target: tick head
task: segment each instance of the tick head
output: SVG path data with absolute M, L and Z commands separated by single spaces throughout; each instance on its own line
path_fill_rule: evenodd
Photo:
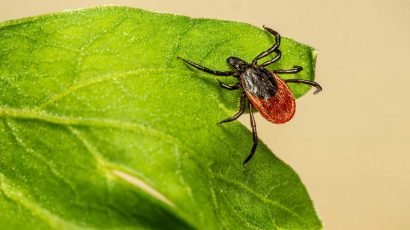
M 243 60 L 239 58 L 235 57 L 229 57 L 227 60 L 228 63 L 233 67 L 240 72 L 244 72 L 249 66 L 250 65 Z

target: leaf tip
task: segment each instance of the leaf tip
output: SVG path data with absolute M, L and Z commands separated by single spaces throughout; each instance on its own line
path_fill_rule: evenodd
M 315 63 L 318 55 L 319 53 L 319 51 L 313 49 L 311 55 L 312 55 L 312 59 L 313 63 Z

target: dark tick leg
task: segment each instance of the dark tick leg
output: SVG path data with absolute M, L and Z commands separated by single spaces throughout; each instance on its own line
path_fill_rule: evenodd
M 243 163 L 243 167 L 249 160 L 251 160 L 256 150 L 256 149 L 258 142 L 258 138 L 257 134 L 256 125 L 253 114 L 253 106 L 251 102 L 249 102 L 249 108 L 250 120 L 252 129 L 253 137 L 253 145 L 250 153 Z
M 304 69 L 300 66 L 295 66 L 291 69 L 285 70 L 281 69 L 277 70 L 273 70 L 273 73 L 278 74 L 292 74 L 297 73 L 303 70 Z
M 244 91 L 241 95 L 240 102 L 240 108 L 238 112 L 234 115 L 233 116 L 219 122 L 218 124 L 220 124 L 233 121 L 240 117 L 244 112 L 245 108 L 245 103 L 246 95 Z
M 280 46 L 280 42 L 281 38 L 279 33 L 267 27 L 264 26 L 262 27 L 273 35 L 275 36 L 275 43 L 272 47 L 256 56 L 252 62 L 252 64 L 256 64 L 258 60 L 262 58 L 267 56 L 276 50 Z
M 300 79 L 287 79 L 286 78 L 285 83 L 300 83 L 309 85 L 315 87 L 316 89 L 313 94 L 316 94 L 320 92 L 321 90 L 322 92 L 322 87 L 316 82 L 308 80 Z
M 261 65 L 259 66 L 265 67 L 277 61 L 281 58 L 281 52 L 282 51 L 278 50 L 273 51 L 277 54 L 274 58 L 270 60 L 265 62 Z
M 240 82 L 238 82 L 234 85 L 229 85 L 224 83 L 219 80 L 217 80 L 219 84 L 222 88 L 224 88 L 228 90 L 235 90 L 240 88 Z
M 207 73 L 219 76 L 230 76 L 234 74 L 236 72 L 232 71 L 227 71 L 223 72 L 215 70 L 212 70 L 208 68 L 202 66 L 191 61 L 184 59 L 180 57 L 177 57 L 186 63 L 198 69 Z

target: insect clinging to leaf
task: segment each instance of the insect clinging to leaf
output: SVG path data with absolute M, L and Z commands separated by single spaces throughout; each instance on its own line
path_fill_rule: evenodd
M 188 60 L 178 57 L 186 63 L 204 72 L 218 76 L 230 76 L 235 78 L 239 81 L 233 85 L 226 84 L 218 80 L 219 85 L 223 88 L 229 90 L 235 90 L 242 89 L 243 91 L 240 97 L 240 107 L 238 112 L 233 116 L 219 122 L 220 124 L 233 121 L 239 117 L 244 113 L 247 101 L 249 101 L 248 106 L 253 136 L 253 144 L 250 153 L 243 163 L 244 166 L 254 155 L 258 143 L 258 139 L 255 120 L 253 114 L 253 109 L 256 108 L 264 118 L 271 122 L 278 124 L 284 123 L 290 120 L 294 116 L 296 106 L 293 94 L 286 83 L 297 83 L 310 85 L 316 88 L 314 95 L 322 90 L 321 86 L 316 82 L 303 79 L 282 79 L 276 74 L 296 74 L 304 69 L 298 65 L 290 69 L 280 69 L 271 71 L 265 67 L 276 62 L 281 58 L 281 52 L 279 49 L 281 38 L 280 34 L 272 29 L 264 26 L 263 28 L 275 37 L 275 42 L 273 46 L 257 55 L 250 63 L 236 57 L 228 57 L 227 62 L 235 69 L 231 71 L 219 71 L 210 69 Z M 261 64 L 256 63 L 263 58 L 273 53 L 277 55 L 270 60 L 266 61 Z

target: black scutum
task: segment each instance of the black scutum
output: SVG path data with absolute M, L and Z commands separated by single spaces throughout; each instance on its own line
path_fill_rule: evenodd
M 240 76 L 241 82 L 244 89 L 249 92 L 254 96 L 258 98 L 262 98 L 266 100 L 270 98 L 276 94 L 277 90 L 277 85 L 273 76 L 269 71 L 262 67 L 248 67 Z

